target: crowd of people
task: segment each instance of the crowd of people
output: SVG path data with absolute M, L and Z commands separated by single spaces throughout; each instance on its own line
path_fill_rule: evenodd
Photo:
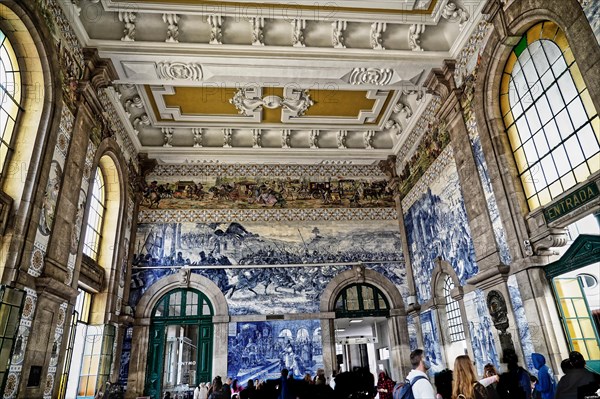
M 561 366 L 564 376 L 558 381 L 546 363 L 544 356 L 538 353 L 532 354 L 532 361 L 538 372 L 536 377 L 519 365 L 516 353 L 510 350 L 505 351 L 503 360 L 507 365 L 507 371 L 500 375 L 492 364 L 486 364 L 482 378 L 478 377 L 472 359 L 467 355 L 458 356 L 455 360 L 453 370 L 447 369 L 435 374 L 433 381 L 430 381 L 428 372 L 431 367 L 423 350 L 417 349 L 410 354 L 412 369 L 403 382 L 396 383 L 383 371 L 379 372 L 377 382 L 368 369 L 360 368 L 335 375 L 328 381 L 323 369 L 319 369 L 314 377 L 307 373 L 301 380 L 293 377 L 287 369 L 282 369 L 280 378 L 262 381 L 249 380 L 244 388 L 235 380 L 228 379 L 224 384 L 219 376 L 210 384 L 201 383 L 194 392 L 194 399 L 393 399 L 591 399 L 600 397 L 600 376 L 586 368 L 586 361 L 581 353 L 574 351 L 569 354 L 569 358 L 562 361 Z

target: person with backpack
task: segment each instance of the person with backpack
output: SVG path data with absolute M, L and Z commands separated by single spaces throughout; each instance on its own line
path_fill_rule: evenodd
M 408 374 L 404 383 L 398 384 L 394 390 L 393 399 L 435 399 L 435 393 L 433 388 L 426 373 L 429 368 L 431 367 L 429 362 L 425 357 L 424 350 L 418 349 L 410 353 L 410 360 L 413 370 Z
M 456 357 L 454 365 L 452 389 L 452 399 L 488 399 L 487 391 L 483 385 L 478 382 L 477 376 L 472 362 L 468 355 L 463 355 Z

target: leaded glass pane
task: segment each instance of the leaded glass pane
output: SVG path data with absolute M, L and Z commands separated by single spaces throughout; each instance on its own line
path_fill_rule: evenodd
M 511 75 L 509 87 L 509 107 L 502 112 L 517 117 L 516 121 L 505 118 L 507 132 L 527 199 L 531 209 L 547 203 L 578 182 L 584 181 L 590 174 L 600 169 L 600 165 L 595 165 L 590 161 L 599 155 L 600 145 L 598 135 L 594 133 L 590 120 L 595 120 L 597 113 L 593 106 L 576 63 L 570 58 L 570 70 L 562 53 L 571 54 L 562 32 L 558 31 L 558 43 L 545 39 L 537 40 L 538 37 L 554 37 L 555 24 L 548 23 L 548 32 L 544 31 L 544 22 L 530 29 L 532 33 L 535 28 L 543 34 L 529 35 L 530 45 L 521 52 L 513 69 L 508 69 L 512 64 L 508 63 L 506 73 Z

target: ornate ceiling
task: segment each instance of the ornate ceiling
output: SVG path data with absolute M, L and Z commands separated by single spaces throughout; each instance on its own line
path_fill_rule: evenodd
M 73 4 L 62 2 L 67 12 L 74 17 L 76 33 L 85 46 L 97 48 L 101 56 L 112 60 L 119 77 L 106 94 L 115 107 L 137 149 L 162 162 L 179 163 L 199 161 L 246 162 L 319 162 L 331 160 L 371 163 L 398 151 L 418 125 L 434 96 L 423 89 L 422 85 L 431 69 L 441 66 L 444 59 L 457 58 L 481 19 L 482 0 L 382 0 L 374 1 L 342 0 L 337 2 L 308 0 L 284 1 L 140 0 L 73 0 Z

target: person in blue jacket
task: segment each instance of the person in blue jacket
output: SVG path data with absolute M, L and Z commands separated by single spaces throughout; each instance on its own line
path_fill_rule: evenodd
M 532 361 L 534 366 L 538 371 L 538 381 L 535 385 L 535 390 L 541 393 L 541 399 L 554 399 L 556 391 L 556 380 L 552 371 L 546 364 L 546 359 L 542 354 L 538 353 L 532 353 Z

